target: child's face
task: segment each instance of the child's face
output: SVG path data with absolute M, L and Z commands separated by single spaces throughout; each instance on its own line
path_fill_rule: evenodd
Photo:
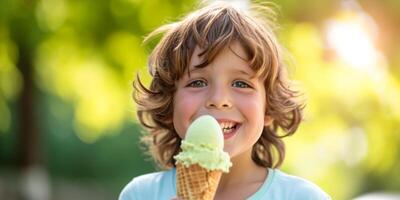
M 174 106 L 173 121 L 175 129 L 181 138 L 184 138 L 187 129 L 191 122 L 200 116 L 207 114 L 215 117 L 219 122 L 221 126 L 225 126 L 234 127 L 231 129 L 223 130 L 225 142 L 224 150 L 234 157 L 252 148 L 253 144 L 257 141 L 262 133 L 263 127 L 269 122 L 270 118 L 265 116 L 266 104 L 266 99 L 265 88 L 261 79 L 253 76 L 254 72 L 250 67 L 247 62 L 239 57 L 246 58 L 246 54 L 239 43 L 234 42 L 227 48 L 219 53 L 212 63 L 203 68 L 194 68 L 194 66 L 199 64 L 203 61 L 198 56 L 202 49 L 196 48 L 191 58 L 189 70 L 191 70 L 190 78 L 186 72 L 181 79 L 177 82 L 177 89 L 174 98 Z

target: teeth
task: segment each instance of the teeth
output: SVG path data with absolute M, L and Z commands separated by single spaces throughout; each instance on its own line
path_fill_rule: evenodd
M 235 124 L 234 122 L 223 122 L 219 124 L 221 125 L 220 126 L 223 132 L 227 132 L 232 129 L 234 129 L 232 128 L 236 125 Z

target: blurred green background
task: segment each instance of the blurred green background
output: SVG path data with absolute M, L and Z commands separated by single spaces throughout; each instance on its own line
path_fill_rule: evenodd
M 166 0 L 0 0 L 0 199 L 116 199 L 123 186 L 135 176 L 156 170 L 155 165 L 143 152 L 138 140 L 142 131 L 135 118 L 135 106 L 131 96 L 133 79 L 138 72 L 148 81 L 146 62 L 147 56 L 155 42 L 146 45 L 142 44 L 143 37 L 158 26 L 178 19 L 195 8 L 198 1 Z M 277 31 L 279 39 L 291 54 L 289 69 L 290 75 L 307 95 L 307 106 L 305 110 L 305 121 L 294 136 L 285 139 L 287 146 L 287 156 L 283 167 L 284 171 L 307 178 L 317 183 L 335 199 L 350 199 L 364 194 L 377 192 L 400 193 L 400 74 L 400 0 L 341 0 L 318 1 L 274 0 L 278 7 L 280 27 Z

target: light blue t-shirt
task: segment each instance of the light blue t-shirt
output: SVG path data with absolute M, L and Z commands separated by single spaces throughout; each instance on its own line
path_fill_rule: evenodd
M 259 190 L 247 199 L 250 200 L 259 200 L 263 199 L 274 200 L 330 200 L 330 197 L 316 185 L 311 182 L 301 178 L 289 175 L 277 169 L 268 169 L 269 171 L 267 178 Z M 169 200 L 176 197 L 176 180 L 175 176 L 176 172 L 175 168 L 168 171 L 152 173 L 140 176 L 133 179 L 122 191 L 119 197 L 119 200 Z

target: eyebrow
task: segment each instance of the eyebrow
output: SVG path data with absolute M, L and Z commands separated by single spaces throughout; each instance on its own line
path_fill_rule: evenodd
M 257 74 L 256 70 L 255 72 L 251 67 L 250 70 L 253 70 L 251 71 L 255 73 L 252 73 L 242 69 L 236 70 L 235 73 L 238 73 L 243 74 L 247 76 L 251 79 L 253 79 L 259 77 Z
M 237 70 L 239 71 L 234 71 L 239 73 L 241 74 L 244 74 L 250 76 L 251 76 L 247 71 L 243 70 Z
M 200 70 L 205 68 L 197 68 L 193 66 L 192 65 L 189 69 L 189 73 L 190 73 Z
M 197 68 L 193 66 L 189 67 L 189 70 L 187 72 L 188 77 L 190 77 L 192 73 L 202 69 L 205 69 L 203 68 Z
M 252 75 L 248 72 L 244 70 L 239 69 L 239 70 L 232 69 L 235 70 L 231 73 L 237 73 L 246 75 L 252 78 L 256 75 Z M 193 68 L 188 71 L 188 75 L 190 76 L 190 74 L 200 70 L 206 69 L 204 68 Z

